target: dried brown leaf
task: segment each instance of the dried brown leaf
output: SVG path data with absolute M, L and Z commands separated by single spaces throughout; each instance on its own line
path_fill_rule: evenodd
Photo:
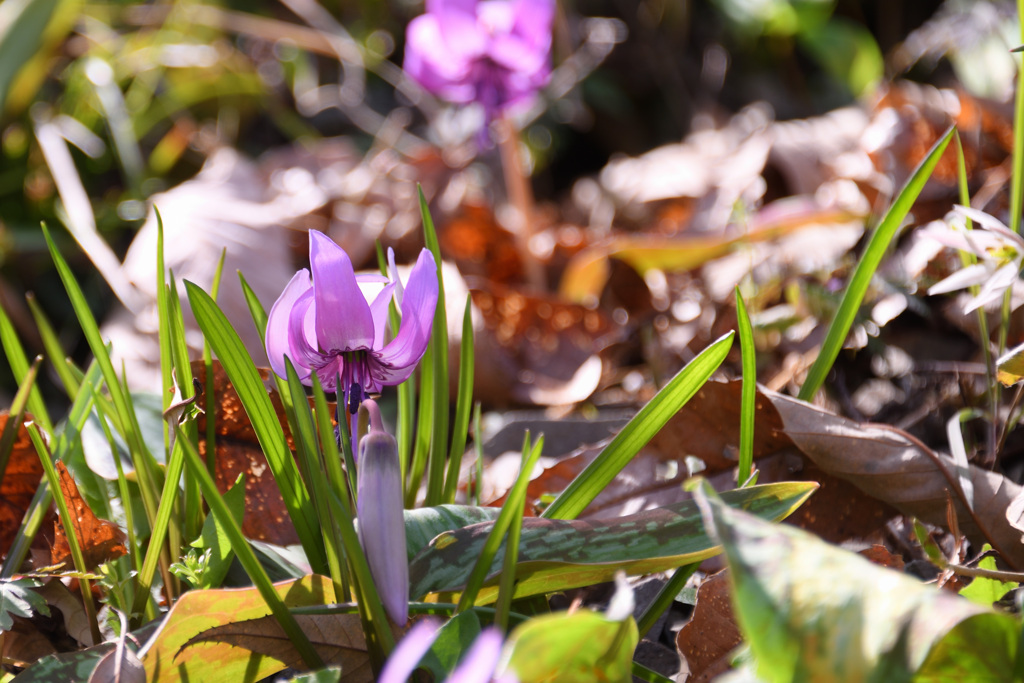
M 676 640 L 677 649 L 688 665 L 689 677 L 684 679 L 690 683 L 700 683 L 713 680 L 717 676 L 729 670 L 732 651 L 742 643 L 742 637 L 732 608 L 727 570 L 722 570 L 707 578 L 698 588 L 693 616 L 678 632 Z
M 933 453 L 904 432 L 882 425 L 862 425 L 793 398 L 765 390 L 765 394 L 779 412 L 788 435 L 799 449 L 823 471 L 852 483 L 865 493 L 927 523 L 943 527 L 946 523 L 947 490 L 952 492 L 957 516 L 964 534 L 979 545 L 987 541 L 1002 554 L 1006 561 L 1017 568 L 1024 566 L 1024 546 L 1021 542 L 1021 531 L 1013 525 L 1023 523 L 1019 517 L 1011 524 L 1006 511 L 1021 492 L 1021 487 L 1000 474 L 971 465 L 967 473 L 974 489 L 974 510 L 968 510 L 956 492 L 959 488 L 955 466 L 948 456 Z

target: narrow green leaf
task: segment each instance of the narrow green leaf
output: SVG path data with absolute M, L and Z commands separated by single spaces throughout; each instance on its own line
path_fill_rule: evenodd
M 543 437 L 539 438 L 531 449 L 529 431 L 524 436 L 523 450 L 519 474 L 498 517 L 493 524 L 488 525 L 488 533 L 478 552 L 469 553 L 467 557 L 473 561 L 473 566 L 467 578 L 456 612 L 462 612 L 475 604 L 479 592 L 494 565 L 501 562 L 495 558 L 502 547 L 504 556 L 507 552 L 508 545 L 503 548 L 502 544 L 514 518 L 518 516 L 521 523 L 522 507 L 525 502 L 526 490 L 533 468 L 540 456 L 543 446 Z M 510 603 L 509 586 L 505 585 L 506 598 Z M 514 552 L 518 552 L 519 546 L 517 542 Z M 507 603 L 504 613 L 507 621 Z
M 282 427 L 258 372 L 251 360 L 242 342 L 223 313 L 209 295 L 193 283 L 186 281 L 185 285 L 194 315 L 213 351 L 220 360 L 230 381 L 235 388 L 255 431 L 303 547 L 312 566 L 327 566 L 320 539 L 316 514 L 287 444 Z
M 79 386 L 78 379 L 67 363 L 67 356 L 60 342 L 59 337 L 34 296 L 31 292 L 26 294 L 26 300 L 42 340 L 45 353 L 64 387 L 67 396 L 73 401 L 77 393 Z
M 542 514 L 545 519 L 575 519 L 635 455 L 700 388 L 723 362 L 731 346 L 734 333 L 730 332 L 708 347 L 689 363 L 636 414 L 584 471 L 580 473 Z
M 460 351 L 459 381 L 456 402 L 456 409 L 449 460 L 448 471 L 445 482 L 444 502 L 454 503 L 462 461 L 468 434 L 473 395 L 474 371 L 474 346 L 472 316 L 472 298 L 468 294 L 464 313 Z
M 835 317 L 829 327 L 825 341 L 802 386 L 799 395 L 800 400 L 810 401 L 822 385 L 848 335 L 873 276 L 890 244 L 930 176 L 950 141 L 956 128 L 951 128 L 942 138 L 938 140 L 908 180 L 874 232 L 848 284 Z
M 0 305 L 0 340 L 15 380 L 20 386 L 24 381 L 29 371 L 30 363 L 12 323 L 5 310 Z M 53 424 L 50 418 L 41 394 L 34 386 L 30 393 L 28 405 L 28 410 L 48 434 L 53 434 Z
M 1024 88 L 1018 78 L 1015 96 L 1013 130 L 1014 139 L 1012 165 L 1012 169 L 1010 177 L 1010 228 L 1014 231 L 1019 233 L 1021 229 L 1021 214 L 1024 209 Z M 1018 74 L 1024 73 L 1024 66 L 1019 55 L 1013 56 L 1018 65 Z M 1024 16 L 1024 0 L 1017 0 L 1018 16 Z M 1020 22 L 1021 39 L 1024 43 L 1024 22 Z
M 521 456 L 521 470 L 507 501 L 503 507 L 510 510 L 508 514 L 509 522 L 508 534 L 505 544 L 505 555 L 496 604 L 495 624 L 504 631 L 508 629 L 516 575 L 516 570 L 526 498 L 526 490 L 533 470 L 541 454 L 543 446 L 543 434 L 538 438 L 536 443 L 531 447 L 529 440 L 529 431 L 527 431 Z M 500 527 L 501 517 L 495 525 L 495 531 Z
M 448 374 L 448 341 L 444 286 L 442 272 L 442 262 L 439 244 L 431 215 L 422 188 L 417 186 L 426 244 L 434 256 L 437 268 L 438 294 L 430 343 L 433 377 L 432 396 L 421 393 L 422 400 L 433 400 L 433 423 L 428 470 L 426 505 L 431 506 L 445 502 L 444 463 L 448 450 L 449 401 Z
M 52 258 L 69 297 L 86 340 L 100 368 L 116 412 L 118 427 L 126 441 L 136 469 L 138 484 L 147 516 L 152 521 L 157 512 L 157 492 L 162 484 L 162 478 L 155 460 L 140 435 L 129 395 L 123 390 L 91 309 L 73 273 L 53 241 L 48 229 L 44 223 L 42 230 Z
M 691 499 L 674 505 L 607 520 L 567 520 L 536 518 L 524 518 L 516 575 L 515 598 L 569 589 L 610 580 L 619 569 L 631 575 L 667 571 L 711 557 L 719 552 L 717 545 L 706 533 L 698 507 Z M 495 522 L 478 524 L 440 534 L 414 558 L 410 566 L 411 597 L 416 600 L 432 592 L 457 591 L 466 585 L 475 562 L 489 537 Z M 785 482 L 748 487 L 724 493 L 723 498 L 727 503 L 769 520 L 782 520 L 799 506 L 818 486 L 812 482 Z M 478 605 L 495 599 L 497 577 L 502 567 L 505 549 L 499 548 L 487 572 L 487 578 L 475 601 Z
M 750 478 L 753 461 L 753 447 L 755 420 L 756 378 L 756 354 L 751 323 L 743 298 L 737 285 L 735 292 L 737 311 L 737 324 L 739 335 L 742 363 L 742 388 L 741 401 L 739 457 L 737 480 L 737 485 L 742 485 Z
M 192 476 L 196 478 L 212 513 L 229 538 L 236 555 L 276 619 L 303 659 L 312 669 L 321 668 L 323 663 L 319 655 L 280 597 L 235 520 L 228 505 L 224 501 L 198 453 L 176 424 L 177 442 L 181 445 Z

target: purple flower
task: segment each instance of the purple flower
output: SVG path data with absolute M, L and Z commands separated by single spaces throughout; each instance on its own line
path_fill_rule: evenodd
M 416 18 L 408 25 L 404 70 L 427 90 L 450 102 L 460 104 L 480 102 L 489 120 L 510 106 L 528 99 L 549 82 L 551 30 L 555 6 L 555 0 L 426 0 L 426 14 Z
M 436 620 L 424 619 L 413 626 L 392 654 L 380 675 L 379 683 L 405 683 L 439 634 L 440 624 Z M 454 671 L 445 679 L 444 683 L 490 683 L 498 665 L 503 645 L 503 637 L 497 628 L 491 627 L 482 631 Z M 496 680 L 502 683 L 514 683 L 517 679 L 513 674 L 507 673 Z
M 400 627 L 408 621 L 409 578 L 400 466 L 396 440 L 384 430 L 378 406 L 371 399 L 362 403 L 370 418 L 369 432 L 360 440 L 357 492 L 358 533 L 371 573 L 388 616 Z
M 347 253 L 320 232 L 310 231 L 311 280 L 309 271 L 302 269 L 290 281 L 270 311 L 266 333 L 266 348 L 272 369 L 280 376 L 286 377 L 284 357 L 291 359 L 303 383 L 311 384 L 310 376 L 315 372 L 326 391 L 337 391 L 354 415 L 360 402 L 386 385 L 396 385 L 407 379 L 424 353 L 429 340 L 438 293 L 435 259 L 428 250 L 423 249 L 404 289 L 401 304 L 402 321 L 398 333 L 390 343 L 383 343 L 389 305 L 398 283 L 397 274 L 369 304 L 358 286 L 359 281 L 382 281 L 381 276 L 356 276 Z

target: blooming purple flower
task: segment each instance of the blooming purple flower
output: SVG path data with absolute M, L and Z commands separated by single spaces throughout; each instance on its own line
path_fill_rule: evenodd
M 387 614 L 400 627 L 408 621 L 409 578 L 400 465 L 396 440 L 384 430 L 378 406 L 370 399 L 362 403 L 370 418 L 369 432 L 360 440 L 357 491 L 358 534 L 372 575 Z
M 404 70 L 427 90 L 450 102 L 458 104 L 480 102 L 489 120 L 510 106 L 528 99 L 547 83 L 550 77 L 551 30 L 555 6 L 554 0 L 426 0 L 426 12 L 408 25 Z
M 439 634 L 440 623 L 432 619 L 424 619 L 413 626 L 392 654 L 380 675 L 379 683 L 405 683 Z M 444 683 L 491 683 L 502 652 L 503 640 L 501 632 L 494 626 L 482 631 L 454 671 L 445 679 Z M 501 683 L 513 683 L 518 679 L 509 671 L 497 680 Z
M 315 372 L 325 390 L 338 392 L 354 415 L 360 402 L 386 385 L 396 385 L 407 379 L 424 353 L 429 340 L 438 293 L 435 259 L 427 249 L 422 250 L 405 287 L 401 303 L 402 322 L 396 337 L 385 345 L 384 338 L 390 301 L 400 283 L 395 279 L 387 283 L 372 303 L 368 303 L 358 285 L 359 280 L 383 280 L 378 276 L 356 276 L 347 253 L 322 233 L 310 231 L 311 280 L 309 271 L 302 269 L 290 281 L 270 311 L 266 333 L 266 349 L 272 369 L 280 376 L 286 377 L 284 357 L 291 359 L 303 383 L 311 384 L 311 375 Z

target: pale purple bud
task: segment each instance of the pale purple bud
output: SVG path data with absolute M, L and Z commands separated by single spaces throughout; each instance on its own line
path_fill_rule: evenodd
M 398 625 L 404 625 L 408 619 L 409 581 L 400 466 L 396 439 L 383 430 L 378 407 L 371 399 L 361 404 L 370 414 L 370 432 L 360 440 L 359 449 L 357 492 L 357 508 L 359 537 L 373 578 L 388 616 Z

